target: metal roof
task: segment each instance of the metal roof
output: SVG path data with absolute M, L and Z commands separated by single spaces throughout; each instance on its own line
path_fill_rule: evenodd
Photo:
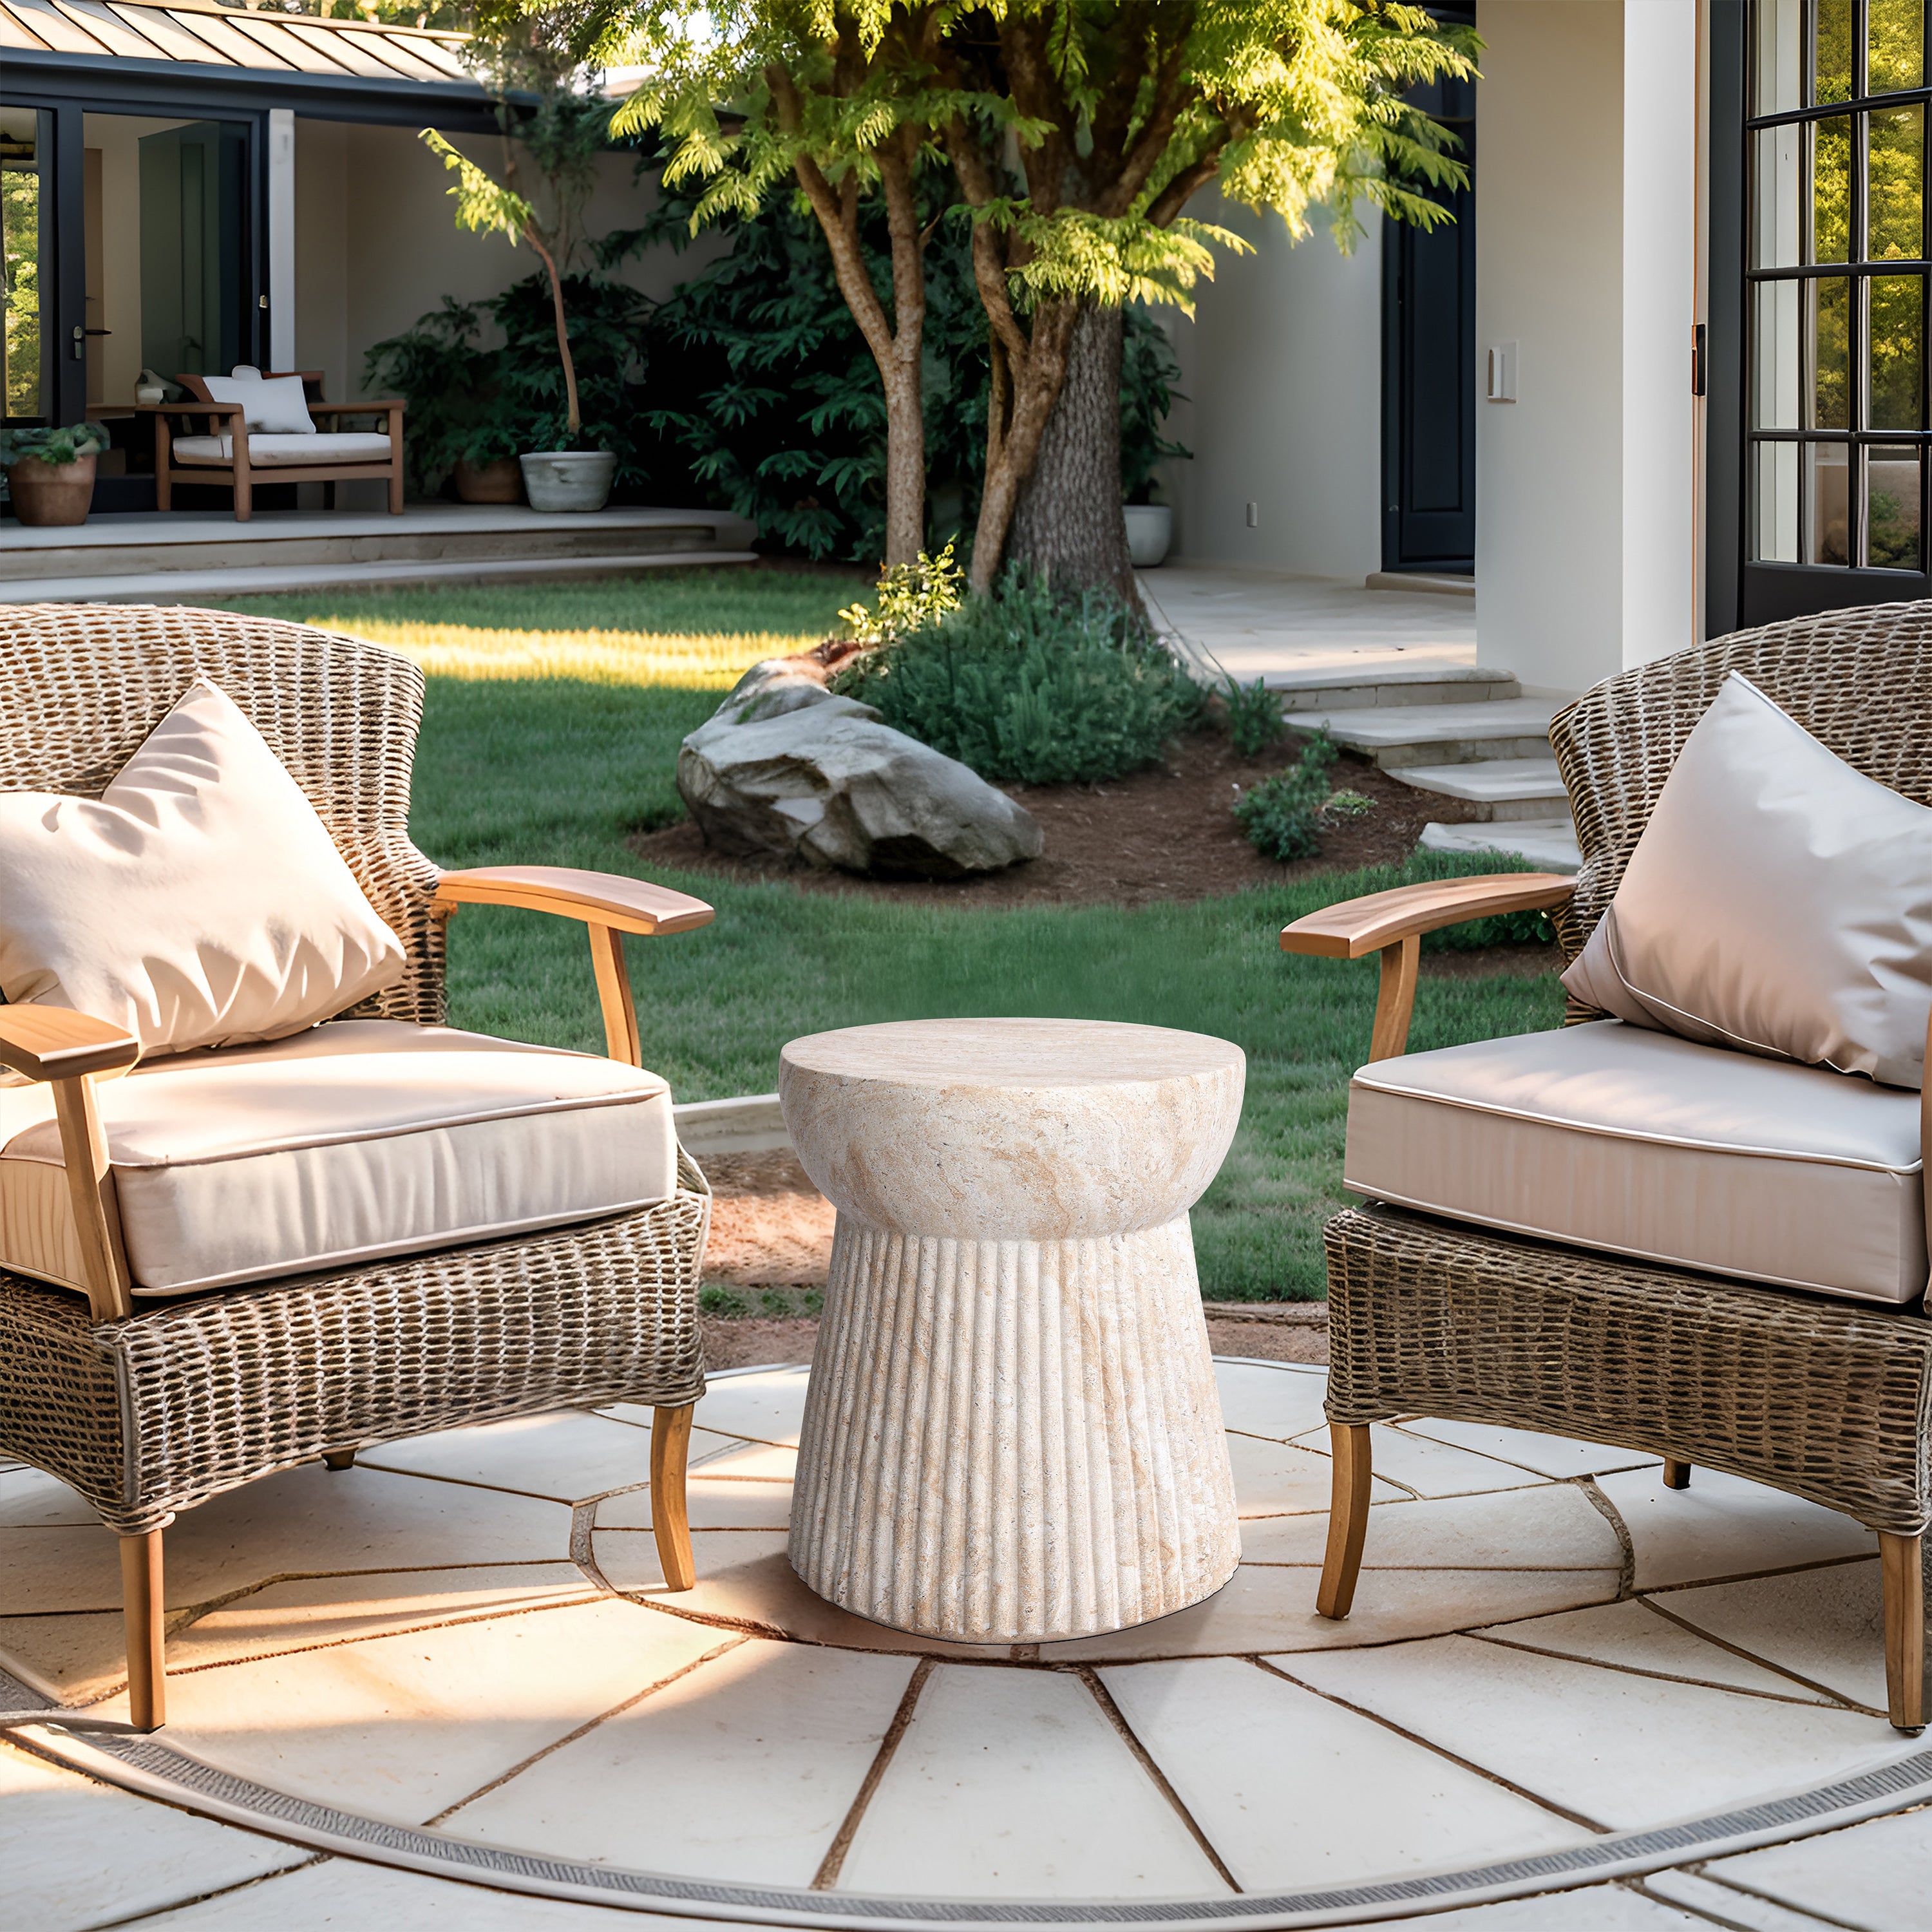
M 468 37 L 459 32 L 321 19 L 278 11 L 256 11 L 214 4 L 212 0 L 170 0 L 167 4 L 136 4 L 136 0 L 0 0 L 0 52 L 50 53 L 86 59 L 176 62 L 202 68 L 415 83 L 475 83 L 457 56 Z

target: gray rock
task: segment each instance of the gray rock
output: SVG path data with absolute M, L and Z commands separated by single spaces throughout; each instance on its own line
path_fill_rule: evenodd
M 882 723 L 874 708 L 832 694 L 797 660 L 772 660 L 752 668 L 708 722 L 684 740 L 676 773 L 680 792 L 708 843 L 727 853 L 794 854 L 816 866 L 876 875 L 945 878 L 994 870 L 1040 854 L 1042 836 L 1031 815 L 966 766 Z

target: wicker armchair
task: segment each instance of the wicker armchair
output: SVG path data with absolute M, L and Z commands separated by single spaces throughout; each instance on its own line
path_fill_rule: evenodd
M 1700 1462 L 1842 1510 L 1877 1532 L 1882 1558 L 1889 1718 L 1904 1731 L 1924 1724 L 1922 1535 L 1932 1517 L 1932 1329 L 1920 1300 L 1890 1306 L 1775 1287 L 1511 1232 L 1375 1200 L 1335 1216 L 1326 1228 L 1333 1364 L 1327 1408 L 1333 1435 L 1334 1509 L 1317 1607 L 1330 1618 L 1348 1613 L 1369 1520 L 1371 1423 L 1411 1414 L 1508 1426 L 1613 1443 L 1663 1457 L 1667 1485 L 1682 1489 Z M 1379 953 L 1383 976 L 1373 1043 L 1376 1060 L 1403 1054 L 1421 933 L 1501 910 L 1549 908 L 1567 958 L 1574 958 L 1609 904 L 1677 754 L 1730 670 L 1741 670 L 1856 770 L 1917 802 L 1932 801 L 1932 602 L 1839 611 L 1736 634 L 1607 680 L 1557 716 L 1550 733 L 1573 804 L 1584 864 L 1576 879 L 1518 874 L 1409 888 L 1329 908 L 1284 930 L 1284 950 L 1346 958 Z M 1570 1023 L 1604 1017 L 1571 1004 Z
M 146 1300 L 130 1281 L 92 1076 L 132 1062 L 135 1042 L 114 1027 L 61 1008 L 0 1005 L 0 1064 L 54 1084 L 86 1294 L 0 1268 L 0 1452 L 62 1478 L 121 1536 L 132 1724 L 144 1731 L 164 1721 L 162 1531 L 175 1515 L 217 1495 L 311 1459 L 346 1470 L 359 1448 L 452 1426 L 624 1400 L 655 1408 L 649 1459 L 659 1556 L 674 1591 L 694 1580 L 683 1496 L 692 1406 L 704 1390 L 696 1292 L 710 1211 L 704 1178 L 679 1149 L 671 1196 L 637 1210 L 251 1284 Z M 295 625 L 191 609 L 45 606 L 16 608 L 0 628 L 0 788 L 97 796 L 198 674 L 216 681 L 280 755 L 408 958 L 401 981 L 344 1017 L 436 1026 L 444 1020 L 445 923 L 460 905 L 512 904 L 573 917 L 586 926 L 611 1059 L 639 1066 L 638 1033 L 623 962 L 622 935 L 679 932 L 710 920 L 709 906 L 639 880 L 538 867 L 440 874 L 407 836 L 410 770 L 424 689 L 418 670 L 386 649 Z

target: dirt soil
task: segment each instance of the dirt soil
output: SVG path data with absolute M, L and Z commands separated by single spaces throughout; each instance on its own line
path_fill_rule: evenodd
M 788 879 L 808 891 L 863 894 L 913 902 L 998 906 L 1033 903 L 1142 904 L 1166 900 L 1189 902 L 1250 887 L 1400 861 L 1412 852 L 1427 822 L 1457 822 L 1468 814 L 1466 802 L 1416 790 L 1352 754 L 1342 753 L 1331 774 L 1334 788 L 1357 790 L 1375 802 L 1372 812 L 1328 832 L 1318 856 L 1285 866 L 1265 858 L 1250 844 L 1231 811 L 1238 787 L 1252 788 L 1294 760 L 1300 741 L 1292 734 L 1261 760 L 1241 758 L 1222 731 L 1206 729 L 1175 744 L 1166 763 L 1099 786 L 1001 787 L 1039 820 L 1046 847 L 1041 859 L 970 880 L 940 882 L 871 880 L 776 858 L 732 858 L 707 849 L 696 825 L 688 819 L 630 842 L 646 862 L 750 880 Z

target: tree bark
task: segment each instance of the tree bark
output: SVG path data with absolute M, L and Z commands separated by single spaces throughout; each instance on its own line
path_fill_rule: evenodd
M 1121 504 L 1120 422 L 1123 324 L 1121 308 L 1082 302 L 1073 324 L 1064 377 L 1041 438 L 1036 462 L 1019 490 L 1008 548 L 1010 557 L 1066 588 L 1105 587 L 1131 601 L 1136 596 Z

